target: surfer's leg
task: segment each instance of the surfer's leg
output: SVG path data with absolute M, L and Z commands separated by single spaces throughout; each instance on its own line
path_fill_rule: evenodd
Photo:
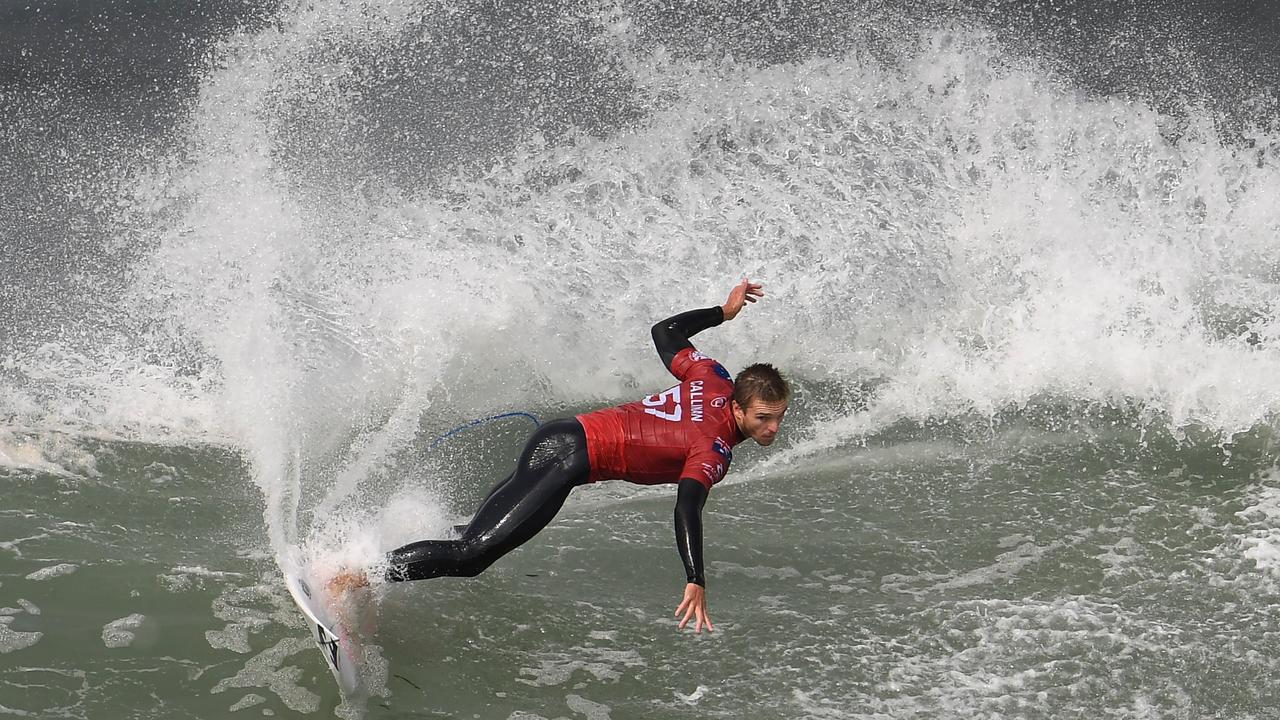
M 508 483 L 516 476 L 514 472 L 492 488 L 490 490 L 482 501 L 481 506 L 500 489 Z M 453 530 L 460 536 L 465 533 L 469 523 L 454 525 Z M 472 517 L 474 518 L 474 513 Z
M 501 482 L 496 485 L 489 491 L 481 502 L 481 506 L 500 489 L 516 477 L 514 472 Z
M 407 545 L 392 552 L 389 557 L 388 579 L 393 581 L 414 580 L 445 576 L 475 576 L 498 559 L 531 538 L 552 520 L 573 488 L 587 481 L 590 472 L 584 430 L 575 418 L 551 422 L 538 429 L 526 444 L 514 474 L 492 491 L 463 532 L 460 541 L 424 541 Z
M 483 553 L 491 556 L 490 563 L 528 540 L 544 528 L 558 513 L 573 488 L 586 482 L 589 475 L 585 434 L 576 418 L 551 422 L 546 433 L 535 434 L 523 451 L 516 471 L 508 481 L 494 491 L 477 512 L 462 538 L 464 542 L 482 548 Z

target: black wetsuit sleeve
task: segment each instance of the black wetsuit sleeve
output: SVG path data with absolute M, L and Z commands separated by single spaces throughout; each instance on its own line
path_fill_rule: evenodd
M 723 310 L 719 305 L 713 307 L 688 311 L 663 320 L 653 326 L 651 332 L 657 350 L 665 366 L 670 370 L 673 359 L 681 350 L 693 347 L 689 338 L 701 331 L 721 324 L 724 320 Z
M 705 587 L 705 580 L 702 551 L 703 542 L 701 513 L 708 494 L 707 489 L 696 480 L 686 478 L 679 480 L 676 506 L 674 514 L 677 549 L 685 568 L 687 581 Z

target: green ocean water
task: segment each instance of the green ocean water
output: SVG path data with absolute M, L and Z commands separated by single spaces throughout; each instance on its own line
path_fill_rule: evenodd
M 432 717 L 513 720 L 668 718 L 1277 718 L 1275 601 L 1280 573 L 1280 163 L 1278 19 L 1268 2 L 858 2 L 324 2 L 47 2 L 0 8 L 0 148 L 0 260 L 0 718 Z M 743 276 L 764 284 L 766 298 L 694 342 L 731 370 L 769 360 L 797 389 L 781 438 L 769 450 L 743 444 L 705 510 L 712 635 L 676 631 L 683 572 L 674 548 L 671 489 L 604 483 L 577 490 L 552 526 L 478 578 L 375 586 L 368 703 L 344 703 L 284 588 L 280 566 L 295 550 L 320 563 L 373 566 L 394 546 L 451 532 L 511 465 L 536 417 L 546 420 L 646 396 L 671 384 L 651 346 L 649 325 L 682 310 L 717 304 Z
M 1219 448 L 1143 440 L 1134 430 L 1081 426 L 1065 433 L 1014 422 L 983 437 L 956 440 L 953 433 L 903 432 L 761 470 L 746 450 L 740 479 L 717 487 L 706 512 L 710 609 L 717 631 L 699 636 L 678 632 L 671 614 L 683 584 L 671 534 L 672 493 L 601 485 L 580 489 L 549 529 L 480 577 L 379 587 L 376 643 L 386 676 L 365 717 L 392 717 L 1269 717 L 1275 702 L 1276 583 L 1248 552 L 1275 539 L 1267 521 L 1280 512 L 1274 474 L 1257 470 L 1271 451 L 1269 437 L 1248 438 L 1227 455 Z M 95 460 L 95 472 L 78 478 L 31 470 L 7 470 L 6 542 L 0 584 L 6 604 L 1 673 L 6 714 L 33 717 L 290 717 L 338 710 L 338 690 L 287 597 L 265 540 L 258 499 L 242 464 L 226 451 L 59 438 Z

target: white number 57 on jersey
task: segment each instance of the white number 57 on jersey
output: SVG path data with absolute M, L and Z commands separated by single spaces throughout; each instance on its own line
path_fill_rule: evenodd
M 645 412 L 668 421 L 678 422 L 682 419 L 681 392 L 681 385 L 676 385 L 661 393 L 643 398 L 642 402 L 645 406 Z

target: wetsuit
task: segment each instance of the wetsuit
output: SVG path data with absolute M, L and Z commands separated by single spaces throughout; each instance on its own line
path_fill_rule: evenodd
M 638 401 L 548 423 L 535 431 L 522 452 L 515 471 L 489 494 L 458 540 L 430 540 L 410 544 L 390 552 L 387 578 L 394 582 L 445 576 L 474 576 L 542 530 L 557 513 L 574 486 L 607 479 L 622 479 L 642 484 L 678 483 L 675 517 L 677 547 L 689 582 L 705 585 L 702 556 L 701 511 L 709 489 L 723 478 L 731 459 L 731 447 L 744 439 L 730 411 L 733 386 L 731 377 L 720 364 L 696 351 L 688 338 L 723 321 L 722 309 L 714 307 L 682 313 L 656 324 L 651 331 L 659 356 L 681 384 Z

